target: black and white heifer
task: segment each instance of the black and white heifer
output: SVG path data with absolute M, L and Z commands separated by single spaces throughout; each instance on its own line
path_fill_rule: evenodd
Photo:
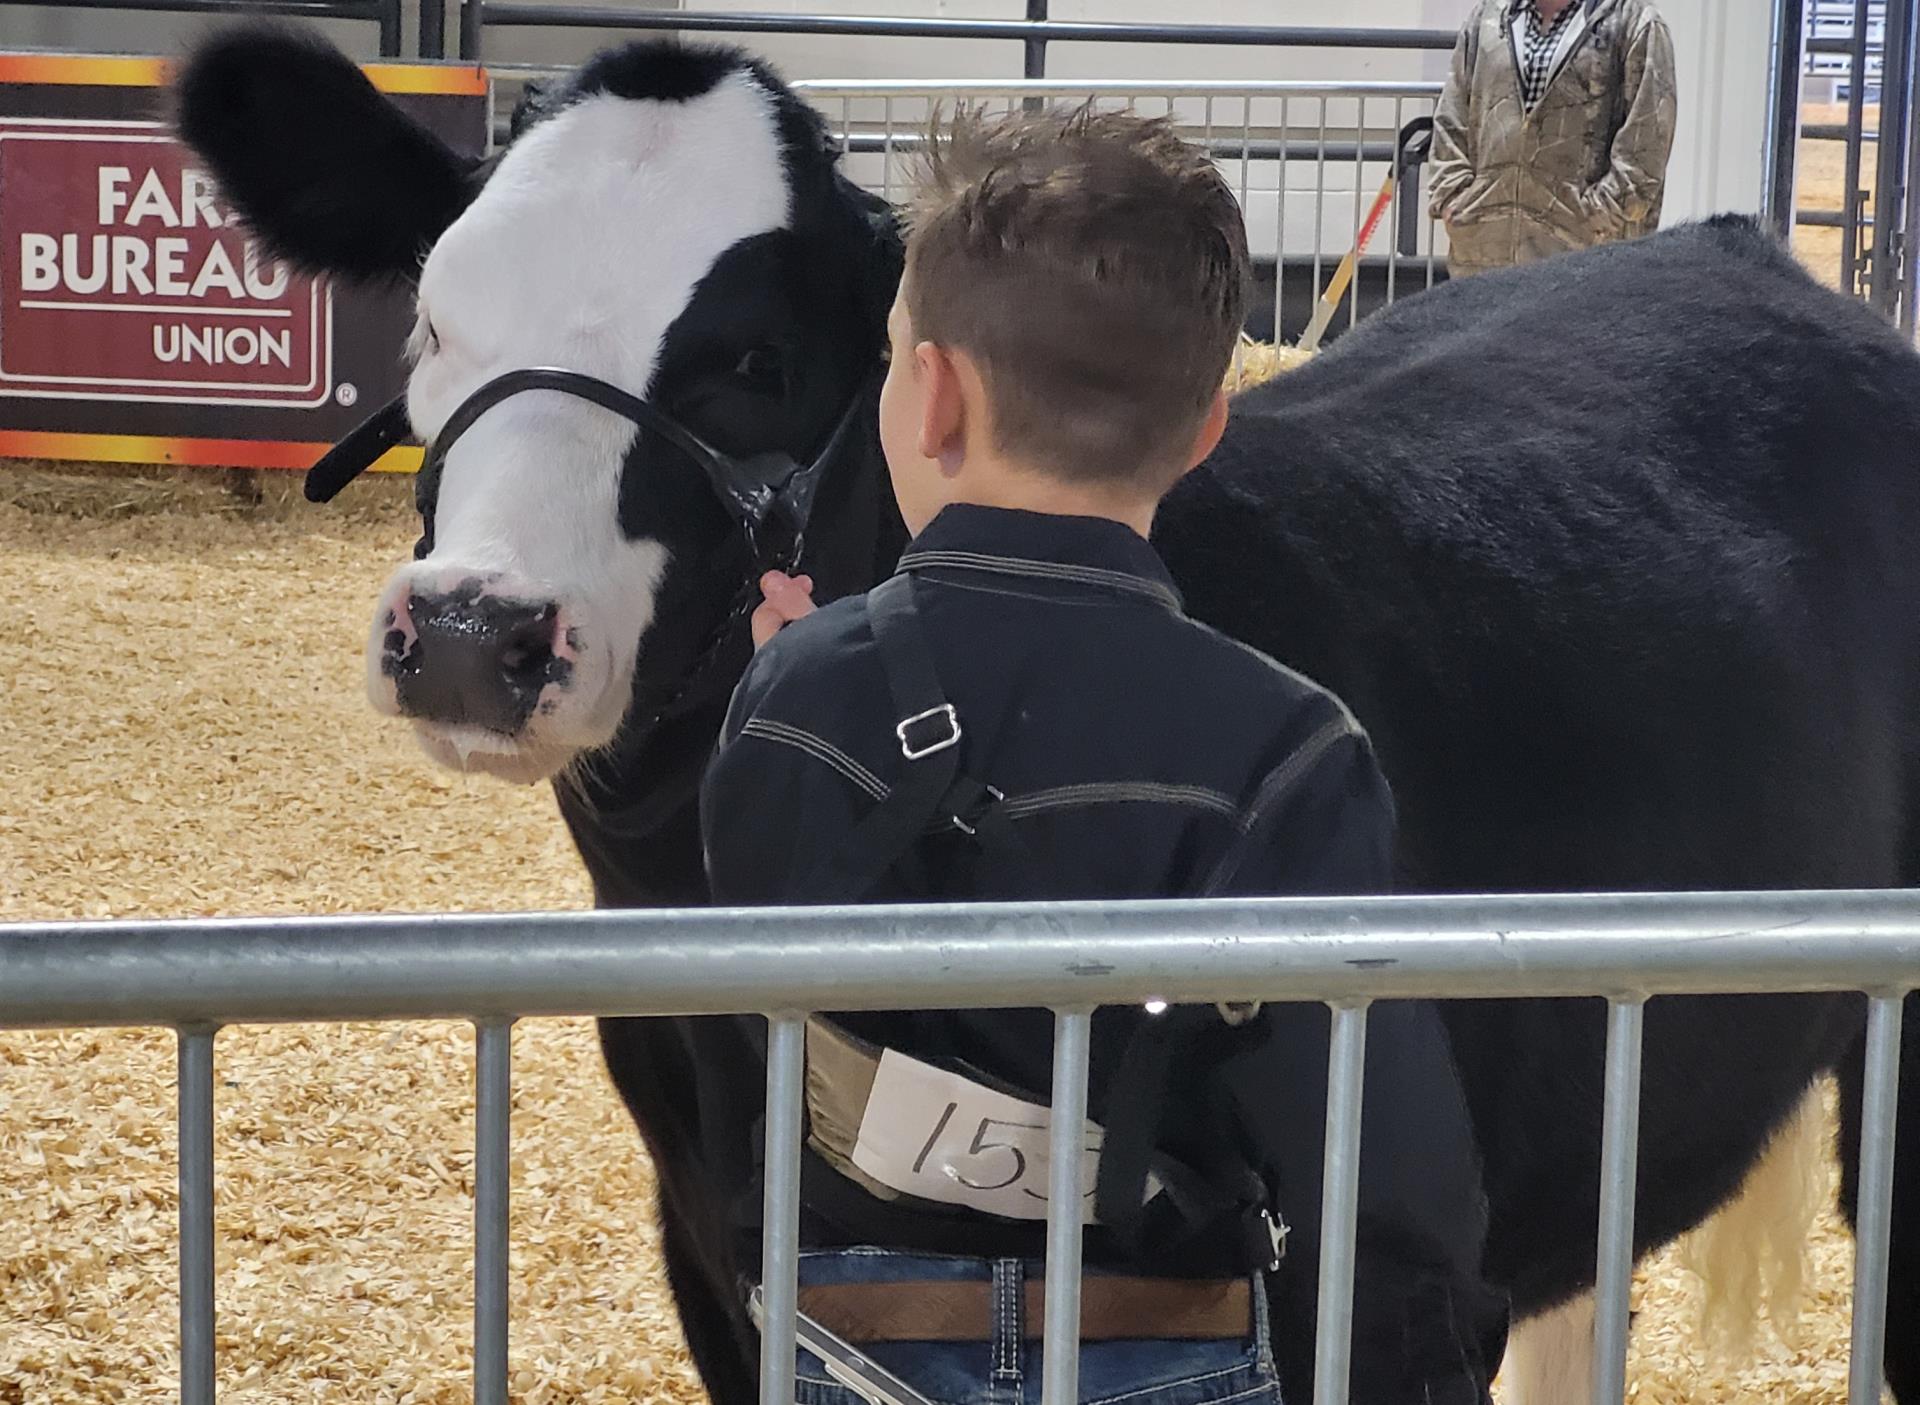
M 1818 288 L 1749 223 L 1729 219 L 1438 290 L 1375 316 L 1308 367 L 1243 397 L 1219 454 L 1168 502 L 1156 535 L 1196 614 L 1334 687 L 1370 727 L 1403 808 L 1405 886 L 1428 891 L 1896 886 L 1919 878 L 1920 724 L 1920 362 L 1866 312 Z M 626 389 L 740 464 L 824 461 L 805 561 L 825 598 L 866 588 L 888 569 L 902 539 L 866 411 L 902 251 L 889 214 L 841 178 L 820 122 L 764 67 L 734 50 L 635 46 L 604 53 L 518 116 L 515 141 L 485 166 L 469 166 L 407 122 L 331 50 L 246 30 L 205 46 L 182 76 L 181 128 L 262 235 L 307 268 L 418 281 L 410 423 L 431 438 L 477 387 L 517 367 L 564 366 Z M 550 777 L 604 905 L 701 902 L 694 787 L 747 643 L 739 618 L 754 562 L 711 476 L 662 429 L 553 391 L 524 391 L 481 414 L 419 487 L 426 537 L 382 592 L 368 654 L 374 705 L 409 717 L 436 760 L 524 781 Z M 1843 1155 L 1854 1164 L 1862 1011 L 1858 998 L 1655 1000 L 1647 1015 L 1637 1243 L 1648 1250 L 1696 1224 L 1729 1198 L 1819 1073 L 1837 1068 L 1847 1095 Z M 1578 1297 L 1592 1276 L 1603 1033 L 1599 1002 L 1464 1003 L 1447 1011 L 1485 1157 L 1492 1212 L 1491 1270 L 1526 1319 Z M 608 1063 L 659 1168 L 668 1270 L 699 1365 L 720 1405 L 753 1399 L 753 1338 L 735 1302 L 725 1247 L 728 1204 L 759 1096 L 749 1056 L 692 1058 L 687 1023 L 610 1021 L 602 1028 Z M 1920 1323 L 1920 1054 L 1910 1050 L 1893 1257 L 1893 1323 Z M 1901 1401 L 1920 1405 L 1920 1332 L 1895 1328 L 1886 1367 Z

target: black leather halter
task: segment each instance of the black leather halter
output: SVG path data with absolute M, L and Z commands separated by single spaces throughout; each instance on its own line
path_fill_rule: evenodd
M 749 616 L 760 598 L 758 582 L 765 570 L 798 570 L 819 486 L 833 464 L 849 450 L 863 417 L 873 417 L 879 375 L 868 375 L 854 392 L 817 455 L 804 465 L 782 451 L 739 458 L 718 450 L 653 405 L 597 377 L 565 369 L 540 367 L 510 371 L 482 385 L 457 407 L 425 453 L 418 481 L 429 488 L 453 444 L 487 411 L 512 395 L 536 389 L 584 398 L 663 438 L 699 466 L 739 533 L 738 547 L 713 553 L 705 565 L 705 578 L 689 587 L 697 597 L 726 599 L 725 613 L 705 631 L 672 629 L 655 642 L 662 654 L 677 661 L 667 674 L 636 678 L 629 713 L 614 747 L 624 755 L 638 755 L 664 723 L 725 698 L 751 649 L 746 639 Z M 385 452 L 411 438 L 404 395 L 380 409 L 342 439 L 307 472 L 304 495 L 313 502 L 328 502 Z M 602 812 L 596 823 L 651 828 L 686 797 L 680 793 L 698 781 L 697 767 L 678 785 L 659 783 L 620 816 Z M 424 555 L 431 539 L 430 509 L 422 502 L 428 533 L 415 555 Z
M 428 448 L 419 471 L 424 482 L 435 480 L 450 449 L 484 413 L 516 394 L 538 390 L 567 394 L 593 403 L 664 439 L 701 469 L 726 512 L 742 532 L 758 570 L 790 569 L 798 564 L 819 486 L 828 466 L 841 455 L 871 395 L 871 380 L 862 384 L 849 401 L 817 456 L 803 465 L 781 450 L 738 458 L 716 448 L 657 407 L 604 380 L 584 373 L 553 366 L 511 370 L 481 385 L 456 408 Z M 404 394 L 373 413 L 309 468 L 304 493 L 311 502 L 328 502 L 386 451 L 411 438 Z

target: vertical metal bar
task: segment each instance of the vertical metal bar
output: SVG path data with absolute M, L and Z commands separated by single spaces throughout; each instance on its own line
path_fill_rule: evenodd
M 842 109 L 841 120 L 840 157 L 845 158 L 850 151 L 852 122 L 851 117 L 851 96 L 843 95 L 841 102 Z
M 438 60 L 445 58 L 445 0 L 420 0 L 419 14 L 420 22 L 419 52 L 421 59 Z
M 477 61 L 482 57 L 484 10 L 483 0 L 461 0 L 460 21 L 459 56 L 462 60 Z
M 1250 218 L 1250 195 L 1253 99 L 1250 95 L 1242 95 L 1240 99 L 1242 106 L 1242 142 L 1240 154 L 1240 172 L 1238 186 L 1238 195 L 1243 221 Z M 1275 341 L 1278 341 L 1279 298 L 1280 288 L 1277 268 L 1276 284 Z
M 1438 237 L 1441 229 L 1441 223 L 1429 212 L 1424 212 L 1427 235 L 1427 252 L 1425 274 L 1425 286 L 1428 291 L 1434 287 L 1436 279 Z
M 1427 209 L 1423 208 L 1419 213 L 1426 225 L 1427 243 L 1427 252 L 1425 274 L 1425 286 L 1428 291 L 1434 287 L 1436 279 L 1437 247 L 1441 225 Z M 1428 111 L 1428 116 L 1437 118 L 1438 100 Z
M 1277 177 L 1278 203 L 1274 319 L 1272 341 L 1277 346 L 1282 344 L 1286 249 L 1288 149 L 1290 140 L 1290 100 L 1283 95 L 1280 100 L 1280 116 Z
M 1638 997 L 1612 1000 L 1609 1005 L 1605 1069 L 1600 1198 L 1597 1255 L 1593 1405 L 1616 1405 L 1624 1400 L 1633 1246 L 1644 1002 Z
M 1861 179 L 1869 0 L 1855 0 L 1852 35 L 1850 42 L 1850 83 L 1845 145 L 1841 261 L 1841 282 L 1844 290 L 1855 296 L 1860 295 L 1860 239 L 1862 214 Z
M 1359 1165 L 1363 1095 L 1367 1004 L 1333 1006 L 1328 1081 L 1328 1108 L 1323 1167 L 1323 1190 L 1313 1397 L 1314 1405 L 1348 1405 L 1351 1356 Z
M 1203 145 L 1210 159 L 1218 166 L 1218 158 L 1214 142 L 1214 97 L 1209 93 L 1202 98 Z M 1230 379 L 1236 385 L 1239 381 L 1244 360 L 1245 337 L 1243 328 L 1243 335 L 1236 339 L 1230 364 Z M 1172 99 L 1168 99 L 1171 110 Z
M 1322 294 L 1322 247 L 1324 239 L 1324 228 L 1326 181 L 1327 110 L 1329 99 L 1323 95 L 1318 99 L 1320 115 L 1316 156 L 1316 181 L 1315 220 L 1313 234 L 1313 279 L 1311 292 L 1314 299 Z
M 511 1020 L 495 1019 L 476 1023 L 474 1391 L 476 1405 L 507 1405 L 508 1367 L 509 1201 L 511 1097 Z
M 1244 212 L 1249 204 L 1249 194 L 1253 97 L 1244 95 L 1241 99 L 1243 109 L 1241 163 L 1239 190 L 1240 203 Z
M 215 1398 L 214 1299 L 214 1163 L 213 1142 L 215 1026 L 193 1026 L 177 1030 L 178 1157 L 180 1242 L 179 1263 L 181 1366 L 180 1393 L 181 1405 L 213 1405 Z
M 1903 140 L 1908 125 L 1914 40 L 1912 0 L 1894 0 L 1886 6 L 1873 218 L 1869 260 L 1871 303 L 1891 321 L 1898 315 L 1903 294 L 1902 249 L 1906 207 L 1910 194 L 1906 181 L 1906 153 Z
M 805 1017 L 797 1015 L 769 1016 L 768 1065 L 765 1126 L 762 1289 L 763 1295 L 760 1376 L 760 1405 L 792 1405 L 795 1395 L 799 1190 L 802 1130 Z
M 1910 87 L 1909 92 L 1907 129 L 1905 135 L 1907 151 L 1905 227 L 1900 262 L 1903 293 L 1899 321 L 1900 328 L 1912 337 L 1920 320 L 1915 304 L 1920 302 L 1920 134 L 1920 105 Z M 1908 83 L 1920 82 L 1920 14 L 1915 19 L 1915 31 L 1910 38 L 1910 49 L 1914 52 Z
M 1783 241 L 1791 238 L 1796 200 L 1795 178 L 1804 58 L 1805 0 L 1774 0 L 1768 105 L 1763 162 L 1765 181 L 1762 198 L 1762 218 Z
M 895 151 L 894 146 L 894 99 L 890 95 L 884 99 L 883 114 L 883 147 L 882 198 L 892 201 L 892 186 Z
M 1393 128 L 1395 148 L 1391 158 L 1393 179 L 1389 228 L 1391 232 L 1387 242 L 1388 258 L 1386 284 L 1386 301 L 1390 306 L 1396 299 L 1398 262 L 1403 202 L 1403 187 L 1407 173 L 1415 168 L 1410 165 L 1403 168 L 1399 140 L 1405 125 L 1404 98 L 1397 96 L 1394 100 Z
M 382 57 L 399 57 L 402 49 L 402 27 L 401 0 L 386 0 L 378 13 L 379 29 L 379 51 Z
M 1047 40 L 1029 37 L 1024 43 L 1023 75 L 1027 79 L 1043 79 L 1046 75 L 1047 53 Z M 1031 21 L 1046 21 L 1049 17 L 1049 0 L 1026 0 L 1026 20 Z
M 1870 1000 L 1861 1118 L 1862 1131 L 1855 1233 L 1856 1249 L 1852 1335 L 1848 1395 L 1849 1405 L 1880 1405 L 1887 1324 L 1887 1299 L 1903 997 L 1879 994 Z
M 1358 248 L 1359 237 L 1364 219 L 1365 201 L 1365 174 L 1366 98 L 1356 98 L 1353 190 L 1353 244 L 1355 248 L 1353 275 L 1348 292 L 1349 330 L 1357 324 L 1358 307 L 1364 251 Z
M 1053 1086 L 1051 1102 L 1042 1387 L 1041 1405 L 1074 1405 L 1077 1400 L 1080 1335 L 1082 1226 L 1085 1202 L 1082 1171 L 1088 1096 L 1091 1013 L 1086 1011 L 1056 1011 L 1055 1019 Z

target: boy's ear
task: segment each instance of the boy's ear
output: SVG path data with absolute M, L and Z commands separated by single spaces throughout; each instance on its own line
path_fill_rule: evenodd
M 417 279 L 421 257 L 472 200 L 477 161 L 457 154 L 380 94 L 355 64 L 326 42 L 287 26 L 255 24 L 228 29 L 199 46 L 175 79 L 175 123 L 181 138 L 205 160 L 225 197 L 272 253 L 306 271 L 366 279 Z
M 944 472 L 956 472 L 965 454 L 967 436 L 978 428 L 970 424 L 966 375 L 974 369 L 961 355 L 928 340 L 918 343 L 912 350 L 921 391 L 921 421 L 917 450 L 923 458 L 938 462 Z
M 1229 412 L 1228 398 L 1224 387 L 1215 392 L 1204 419 L 1196 433 L 1183 468 L 1183 473 L 1197 466 L 1212 454 L 1223 436 Z

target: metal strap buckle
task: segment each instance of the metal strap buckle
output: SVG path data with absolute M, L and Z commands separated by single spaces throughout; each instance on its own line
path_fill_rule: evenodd
M 1271 1252 L 1271 1260 L 1268 1267 L 1269 1272 L 1277 1271 L 1285 1259 L 1287 1242 L 1290 1232 L 1290 1226 L 1270 1209 L 1262 1209 L 1261 1214 L 1268 1235 Z
M 902 720 L 896 725 L 895 732 L 900 742 L 903 756 L 910 761 L 916 761 L 950 748 L 958 744 L 963 734 L 955 706 L 949 703 L 922 712 Z M 919 745 L 909 740 L 908 731 L 916 725 L 941 719 L 947 724 L 945 733 Z
M 976 806 L 969 812 L 976 822 L 989 809 L 1005 800 L 1005 794 L 996 787 L 986 784 L 983 788 L 986 798 L 986 804 Z M 957 814 L 950 817 L 952 828 L 969 837 L 977 836 L 977 825 Z

